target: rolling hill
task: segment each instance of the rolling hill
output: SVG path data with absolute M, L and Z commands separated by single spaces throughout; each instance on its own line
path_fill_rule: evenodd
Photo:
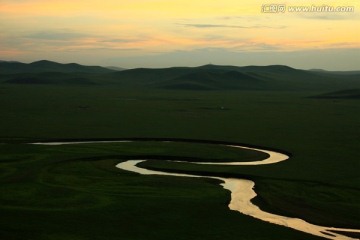
M 62 84 L 69 85 L 69 84 L 76 85 L 83 85 L 96 84 L 91 73 L 75 73 L 53 72 L 41 72 L 39 73 L 23 73 L 7 75 L 3 76 L 3 83 L 8 84 L 15 84 L 38 85 L 49 84 L 64 85 Z
M 263 66 L 247 66 L 243 67 L 231 66 L 206 65 L 198 67 L 178 67 L 158 69 L 148 69 L 144 68 L 134 69 L 111 73 L 107 75 L 106 79 L 113 84 L 119 84 L 123 86 L 142 87 L 147 87 L 163 89 L 194 90 L 290 90 L 313 90 L 334 91 L 348 87 L 352 87 L 356 88 L 360 87 L 360 74 L 356 75 L 343 75 L 327 73 L 326 74 L 303 70 L 296 69 L 286 66 L 279 65 Z
M 239 89 L 259 89 L 264 88 L 264 84 L 262 80 L 247 74 L 236 71 L 220 72 L 222 73 L 214 72 L 209 72 L 205 71 L 203 72 L 196 72 L 183 75 L 177 77 L 163 83 L 159 83 L 158 86 L 163 88 L 170 89 L 177 89 L 200 90 L 211 90 L 230 89 L 234 88 Z
M 296 69 L 286 66 L 281 65 L 259 66 L 243 66 L 245 67 L 231 66 L 207 65 L 196 67 L 177 67 L 153 69 L 145 68 L 132 69 L 117 71 L 97 66 L 85 66 L 73 63 L 71 64 L 62 64 L 49 61 L 44 60 L 27 64 L 16 62 L 0 62 L 0 83 L 5 84 L 53 84 L 110 85 L 123 88 L 140 89 L 195 90 L 199 91 L 206 90 L 257 90 L 296 91 L 313 91 L 334 92 L 343 89 L 355 89 L 360 88 L 360 74 L 355 71 L 348 74 L 338 74 L 337 72 L 321 71 L 311 71 Z
M 29 73 L 52 72 L 57 72 L 74 73 L 78 72 L 93 73 L 103 73 L 112 72 L 113 70 L 97 66 L 85 66 L 75 63 L 63 64 L 45 60 L 38 61 L 28 64 L 17 62 L 12 62 L 0 61 L 0 73 L 5 74 Z
M 346 89 L 348 90 L 344 90 L 318 95 L 312 98 L 330 99 L 360 99 L 360 89 Z

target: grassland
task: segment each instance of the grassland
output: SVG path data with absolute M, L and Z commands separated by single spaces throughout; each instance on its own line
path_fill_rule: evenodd
M 228 210 L 229 193 L 218 186 L 214 180 L 148 176 L 141 176 L 116 169 L 114 164 L 132 158 L 184 158 L 198 160 L 214 159 L 220 161 L 241 159 L 248 161 L 264 157 L 255 153 L 201 144 L 148 142 L 63 146 L 37 146 L 25 144 L 25 142 L 80 139 L 168 138 L 196 139 L 235 142 L 283 150 L 292 154 L 291 160 L 276 165 L 231 167 L 194 166 L 186 163 L 170 163 L 159 160 L 143 163 L 149 168 L 243 177 L 254 179 L 259 196 L 255 201 L 264 209 L 290 216 L 300 216 L 312 222 L 319 224 L 359 228 L 360 179 L 358 172 L 359 166 L 360 104 L 357 99 L 325 99 L 309 98 L 328 92 L 318 90 L 308 91 L 198 91 L 147 89 L 130 90 L 122 86 L 0 84 L 0 154 L 0 213 L 0 239 L 236 239 L 318 239 L 313 236 L 265 223 Z
M 142 144 L 102 144 L 78 146 L 51 147 L 10 144 L 2 146 L 2 168 L 1 201 L 1 239 L 166 239 L 170 237 L 177 239 L 219 239 L 225 237 L 231 239 L 269 239 L 269 232 L 277 237 L 296 239 L 317 239 L 310 236 L 248 218 L 228 210 L 226 206 L 230 195 L 218 186 L 216 181 L 165 177 L 141 176 L 116 169 L 114 165 L 122 160 L 124 154 L 133 154 L 137 155 L 163 152 L 167 149 L 154 144 L 141 147 Z

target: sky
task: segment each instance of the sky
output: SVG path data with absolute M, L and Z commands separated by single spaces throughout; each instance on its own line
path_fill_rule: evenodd
M 232 65 L 240 66 L 249 65 L 264 65 L 281 64 L 303 69 L 320 68 L 330 70 L 360 70 L 360 0 L 294 0 L 290 1 L 254 0 L 244 2 L 237 0 L 80 0 L 0 0 L 0 60 L 30 62 L 45 59 L 65 63 L 75 62 L 86 65 L 116 66 L 127 68 L 145 67 L 196 66 L 207 64 Z M 351 8 L 346 12 L 330 12 L 318 7 L 333 7 L 346 6 Z M 300 7 L 298 12 L 292 11 L 295 7 Z

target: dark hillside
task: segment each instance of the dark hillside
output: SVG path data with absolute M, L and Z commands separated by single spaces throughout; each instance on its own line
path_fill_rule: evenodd
M 360 75 L 353 72 L 346 74 L 341 74 L 324 71 L 309 71 L 296 69 L 286 66 L 281 65 L 261 66 L 243 66 L 245 67 L 231 66 L 207 65 L 196 67 L 177 67 L 153 69 L 145 68 L 132 69 L 120 71 L 116 71 L 97 66 L 85 66 L 73 63 L 67 64 L 62 64 L 45 60 L 27 64 L 16 62 L 0 62 L 0 82 L 4 83 L 21 84 L 89 84 L 110 85 L 123 88 L 151 89 L 194 90 L 254 90 L 299 91 L 311 91 L 334 92 L 340 89 L 356 89 L 360 88 Z
M 349 90 L 344 90 L 328 93 L 323 94 L 313 97 L 314 98 L 331 99 L 360 99 L 360 89 L 347 89 Z
M 74 73 L 78 72 L 97 73 L 104 73 L 113 72 L 113 70 L 97 66 L 85 66 L 75 63 L 63 64 L 45 60 L 41 60 L 28 64 L 16 62 L 0 62 L 0 73 L 5 74 L 28 73 L 52 72 L 59 72 Z

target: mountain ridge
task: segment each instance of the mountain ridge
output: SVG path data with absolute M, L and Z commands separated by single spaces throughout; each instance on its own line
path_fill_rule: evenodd
M 309 90 L 334 91 L 349 88 L 360 88 L 360 73 L 342 74 L 297 69 L 283 65 L 253 66 L 240 66 L 218 65 L 209 64 L 196 67 L 143 68 L 128 69 L 117 71 L 102 67 L 96 66 L 85 66 L 75 63 L 62 64 L 46 60 L 40 60 L 28 64 L 16 62 L 0 62 L 0 83 L 7 84 L 31 84 L 35 85 L 44 84 L 61 84 L 72 85 L 76 84 L 87 85 L 109 85 L 132 89 L 136 89 L 140 88 L 149 89 L 186 90 L 282 90 Z
M 113 70 L 98 66 L 86 66 L 75 63 L 68 63 L 64 64 L 51 61 L 47 60 L 41 60 L 30 63 L 12 62 L 0 61 L 0 74 L 8 74 L 29 73 L 52 72 L 57 72 L 74 73 L 78 72 L 95 73 L 102 73 L 115 72 Z

